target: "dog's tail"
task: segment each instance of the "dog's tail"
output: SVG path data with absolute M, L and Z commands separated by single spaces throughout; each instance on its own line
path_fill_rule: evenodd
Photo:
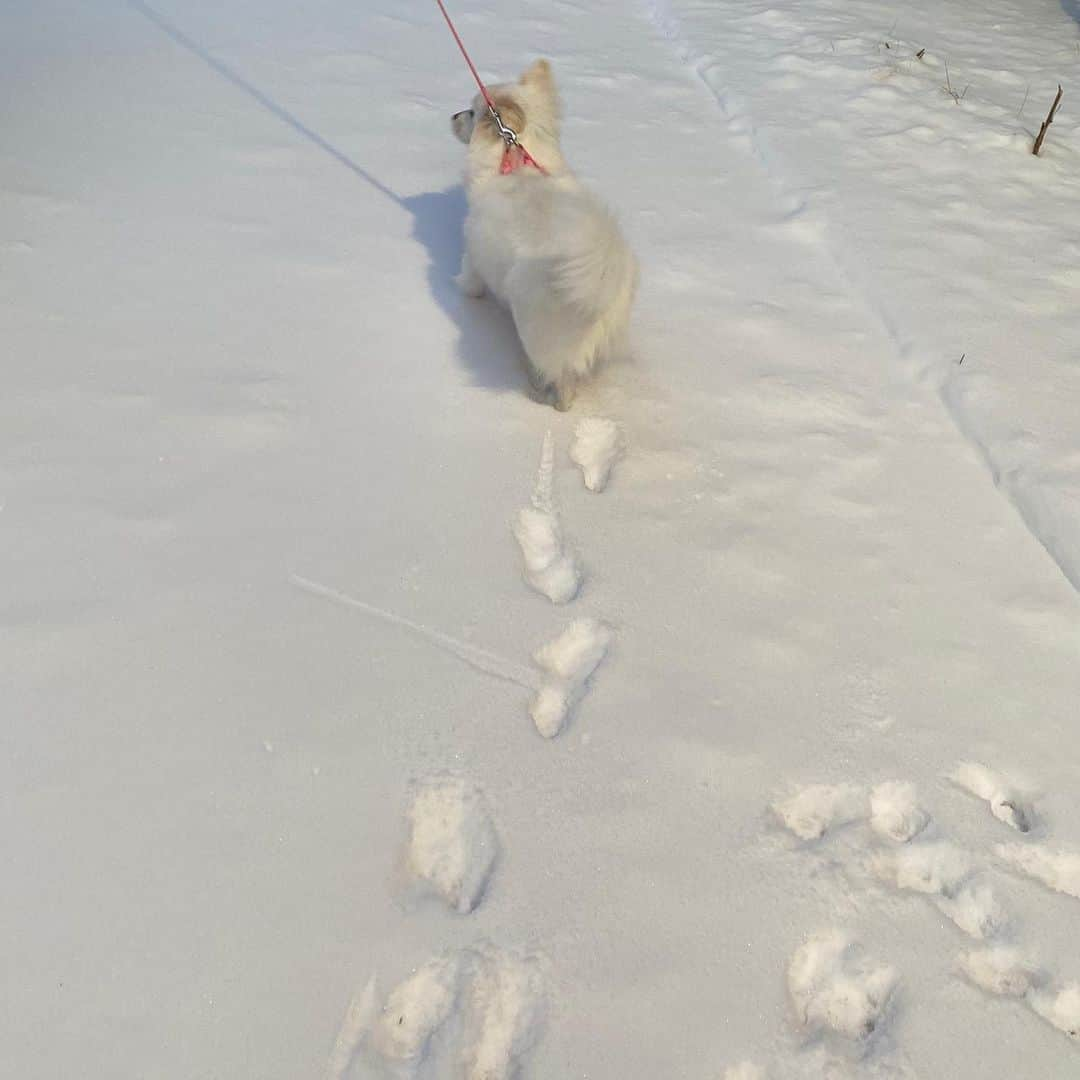
M 617 221 L 608 209 L 587 196 L 568 200 L 561 209 L 558 226 L 565 234 L 565 241 L 559 246 L 569 253 L 558 261 L 554 272 L 555 287 L 567 302 L 590 318 L 619 313 L 628 310 L 636 289 L 638 273 L 636 261 L 623 237 Z

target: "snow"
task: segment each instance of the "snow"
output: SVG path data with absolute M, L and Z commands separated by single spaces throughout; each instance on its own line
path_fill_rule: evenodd
M 986 801 L 994 817 L 1021 833 L 1030 832 L 1034 822 L 1034 811 L 1014 784 L 1002 775 L 978 763 L 962 761 L 950 775 L 950 779 L 961 788 Z
M 613 465 L 624 450 L 621 431 L 617 423 L 609 419 L 601 417 L 586 417 L 576 424 L 573 443 L 570 448 L 570 459 L 581 468 L 584 484 L 591 491 L 599 493 L 606 488 Z
M 551 430 L 545 433 L 532 505 L 519 511 L 513 527 L 522 555 L 525 579 L 530 586 L 556 604 L 564 604 L 574 599 L 580 587 L 582 575 L 574 555 L 565 550 L 560 521 L 553 503 L 553 483 L 554 451 Z
M 786 828 L 802 840 L 815 840 L 823 836 L 827 831 L 867 816 L 867 803 L 865 791 L 855 785 L 843 784 L 839 785 L 812 785 L 802 789 L 788 798 L 773 805 L 773 810 Z
M 774 1076 L 1063 1077 L 1077 1072 L 1076 1013 L 1080 761 L 1075 736 L 1080 684 L 1080 134 L 1077 8 L 1059 0 L 915 0 L 894 10 L 868 0 L 455 1 L 450 7 L 485 76 L 507 79 L 547 54 L 564 96 L 567 158 L 619 217 L 643 269 L 629 362 L 602 374 L 564 415 L 531 400 L 511 322 L 493 303 L 460 296 L 463 150 L 448 125 L 475 90 L 431 0 L 188 0 L 79 5 L 45 0 L 8 9 L 0 39 L 0 328 L 6 361 L 0 408 L 0 523 L 3 738 L 5 1074 L 102 1080 L 493 1075 L 631 1080 L 722 1075 L 744 1061 Z M 450 775 L 481 796 L 500 856 L 473 910 L 402 896 L 414 794 Z M 592 679 L 569 694 L 531 657 L 581 619 L 618 635 Z M 620 452 L 601 498 L 583 484 L 582 459 L 579 424 L 602 418 L 617 427 Z M 770 807 L 819 787 L 860 791 L 858 814 L 815 794 L 794 805 L 808 843 L 781 833 Z M 573 706 L 555 740 L 536 737 L 529 709 L 545 684 Z M 956 975 L 974 932 L 980 949 L 1015 949 L 1021 965 Z M 865 950 L 817 946 L 788 1000 L 788 965 L 823 926 Z M 1028 148 L 1060 80 L 1066 95 L 1039 159 Z M 945 779 L 960 761 L 983 768 L 975 797 Z M 1038 813 L 1026 834 L 1008 820 L 1011 787 Z M 470 829 L 439 828 L 437 850 L 473 851 Z M 1036 965 L 1046 976 L 988 1006 L 994 986 L 1019 986 Z
M 1023 957 L 1017 948 L 1005 946 L 993 946 L 988 948 L 971 951 L 961 957 L 960 965 L 963 972 L 972 983 L 992 994 L 1000 996 L 1023 997 L 1041 981 L 1041 975 L 1037 967 Z
M 482 793 L 466 780 L 454 777 L 438 777 L 425 782 L 417 790 L 408 813 L 409 826 L 408 865 L 415 877 L 426 883 L 454 910 L 462 914 L 470 913 L 480 901 L 498 855 L 498 839 Z
M 873 862 L 879 876 L 898 889 L 925 894 L 933 899 L 938 908 L 964 932 L 979 939 L 988 938 L 1000 931 L 1006 920 L 1006 915 L 989 885 L 970 880 L 975 871 L 970 855 L 947 841 L 929 841 L 878 854 Z
M 466 1080 L 509 1080 L 518 1074 L 523 1058 L 532 1049 L 542 1030 L 546 1008 L 545 980 L 542 961 L 534 956 L 512 953 L 488 947 L 477 953 L 478 966 L 471 985 L 464 1060 Z
M 906 843 L 926 829 L 931 820 L 928 812 L 919 805 L 917 790 L 913 783 L 901 781 L 888 781 L 875 786 L 870 793 L 870 824 L 875 833 L 896 843 Z
M 415 1076 L 423 1064 L 431 1039 L 448 1020 L 457 1006 L 461 973 L 461 959 L 455 954 L 431 960 L 391 991 L 375 1023 L 372 1038 L 373 1048 L 382 1059 L 400 1067 L 398 1071 L 401 1076 Z
M 1058 991 L 1050 993 L 1036 993 L 1031 996 L 1030 1003 L 1034 1011 L 1053 1026 L 1074 1040 L 1080 1039 L 1080 983 L 1072 983 Z
M 832 931 L 812 937 L 793 954 L 788 971 L 788 987 L 799 1023 L 811 1031 L 826 1029 L 852 1040 L 865 1040 L 877 1030 L 884 1011 L 899 980 L 898 974 L 891 966 L 870 964 L 862 955 L 857 944 L 840 932 Z
M 1080 899 L 1080 853 L 1053 849 L 1045 845 L 998 844 L 995 852 L 1007 865 L 1058 892 Z
M 545 679 L 530 706 L 530 712 L 539 733 L 547 739 L 559 734 L 570 712 L 584 692 L 588 681 L 605 656 L 611 644 L 612 636 L 610 629 L 595 619 L 578 619 L 573 622 L 556 638 L 539 649 L 534 655 L 535 662 L 545 671 Z

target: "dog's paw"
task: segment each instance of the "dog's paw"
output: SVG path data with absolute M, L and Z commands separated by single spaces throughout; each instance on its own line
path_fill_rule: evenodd
M 570 383 L 557 382 L 553 388 L 553 404 L 555 409 L 561 412 L 566 412 L 572 407 L 576 394 L 576 386 Z
M 483 297 L 485 290 L 484 282 L 475 272 L 464 267 L 454 280 L 463 295 L 476 299 Z

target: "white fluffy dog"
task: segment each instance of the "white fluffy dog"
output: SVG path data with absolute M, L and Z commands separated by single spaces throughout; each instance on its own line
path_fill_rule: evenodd
M 530 378 L 537 392 L 562 411 L 570 407 L 578 383 L 622 344 L 637 283 L 637 266 L 613 216 L 574 176 L 563 159 L 559 142 L 560 107 L 549 63 L 539 59 L 513 84 L 496 85 L 489 90 L 503 123 L 517 134 L 526 154 L 518 147 L 507 148 L 480 94 L 471 107 L 452 118 L 453 133 L 469 146 L 466 185 L 469 210 L 465 224 L 465 251 L 458 283 L 466 295 L 478 297 L 489 291 L 510 310 L 528 359 Z

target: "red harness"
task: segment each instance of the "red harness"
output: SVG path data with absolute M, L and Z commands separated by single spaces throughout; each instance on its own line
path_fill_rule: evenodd
M 436 0 L 448 26 L 480 90 L 482 96 L 502 138 L 506 144 L 499 171 L 501 175 L 508 175 L 524 167 L 533 167 L 546 176 L 547 171 L 531 156 L 518 140 L 516 132 L 504 125 L 494 103 L 475 66 L 470 58 L 442 0 Z
M 516 142 L 507 146 L 503 154 L 499 171 L 501 175 L 508 175 L 522 168 L 529 167 L 534 168 L 546 175 L 546 170 L 533 158 L 523 146 Z

